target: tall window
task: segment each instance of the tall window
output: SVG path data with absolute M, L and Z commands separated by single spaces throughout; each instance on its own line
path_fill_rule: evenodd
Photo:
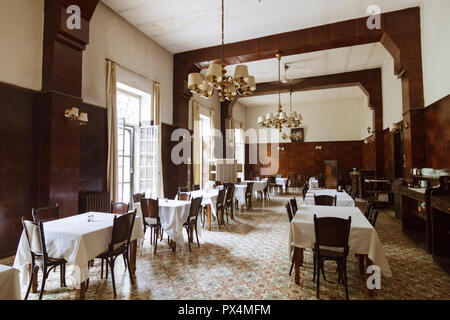
M 145 192 L 147 197 L 156 197 L 158 192 L 158 128 L 153 125 L 153 113 L 151 101 L 151 95 L 120 83 L 117 83 L 117 100 L 118 144 L 118 200 L 128 203 L 131 202 L 133 193 Z
M 211 118 L 207 116 L 200 114 L 200 130 L 202 139 L 201 140 L 201 151 L 202 157 L 200 173 L 201 171 L 201 178 L 202 188 L 206 185 L 209 180 L 209 164 L 211 156 L 210 136 L 211 130 Z
M 244 132 L 242 128 L 242 124 L 239 122 L 235 121 L 235 157 L 237 161 L 238 167 L 242 169 L 237 173 L 237 177 L 244 181 L 244 175 L 245 153 L 245 149 Z

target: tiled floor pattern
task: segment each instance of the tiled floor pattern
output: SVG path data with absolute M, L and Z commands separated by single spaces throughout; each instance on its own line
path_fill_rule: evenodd
M 136 279 L 135 285 L 131 285 L 128 274 L 124 269 L 121 258 L 117 260 L 116 270 L 117 299 L 292 299 L 316 299 L 316 287 L 312 280 L 312 254 L 306 250 L 305 261 L 306 267 L 301 269 L 301 285 L 294 284 L 294 277 L 288 275 L 290 264 L 287 245 L 289 224 L 284 206 L 288 196 L 274 197 L 266 207 L 260 202 L 255 201 L 253 212 L 238 213 L 237 218 L 219 231 L 215 223 L 212 231 L 202 230 L 199 249 L 195 243 L 191 253 L 186 249 L 180 250 L 175 254 L 170 251 L 166 239 L 158 248 L 158 252 L 154 256 L 149 243 L 148 232 L 144 245 L 138 257 Z M 382 211 L 378 219 L 376 228 L 386 251 L 393 273 L 393 278 L 382 278 L 382 289 L 377 291 L 374 297 L 368 296 L 364 277 L 359 274 L 357 259 L 351 253 L 348 263 L 350 299 L 450 299 L 450 276 L 434 263 L 431 256 L 426 253 L 423 247 L 414 243 L 402 233 L 400 221 L 392 217 L 392 212 Z M 85 299 L 113 299 L 111 278 L 100 280 L 100 264 L 98 260 L 92 270 L 89 288 L 85 295 Z M 321 281 L 321 299 L 345 299 L 344 288 L 337 284 L 334 264 L 330 261 L 326 268 L 329 282 Z M 47 283 L 44 299 L 75 299 L 75 290 L 67 288 L 59 288 L 59 272 L 54 272 Z M 36 299 L 38 294 L 31 294 L 29 299 Z M 69 286 L 72 278 L 67 276 Z

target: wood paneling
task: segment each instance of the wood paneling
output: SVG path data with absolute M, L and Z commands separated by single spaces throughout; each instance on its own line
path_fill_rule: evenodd
M 37 156 L 38 152 L 37 143 L 36 111 L 34 107 L 34 100 L 37 93 L 32 91 L 5 84 L 0 83 L 0 207 L 0 258 L 13 255 L 16 250 L 22 228 L 21 217 L 31 218 L 31 209 L 37 205 Z
M 425 123 L 426 135 L 425 139 L 426 149 L 426 164 L 428 168 L 443 169 L 450 169 L 450 95 L 447 96 L 431 105 L 425 109 Z
M 384 177 L 390 179 L 396 178 L 394 176 L 394 159 L 392 141 L 393 143 L 392 133 L 388 130 L 390 129 L 386 129 L 383 133 L 384 143 Z
M 363 143 L 362 150 L 362 155 L 363 165 L 364 169 L 376 171 L 376 153 L 377 152 L 376 147 L 376 142 L 372 140 L 367 144 Z
M 80 175 L 79 186 L 80 192 L 102 192 L 106 191 L 107 175 L 108 137 L 107 114 L 107 109 L 87 104 L 83 104 L 79 109 L 83 112 L 87 112 L 89 117 L 89 123 L 85 126 L 81 128 L 80 137 Z
M 259 157 L 259 163 L 266 163 L 272 161 L 276 162 L 269 164 L 278 168 L 277 172 L 285 177 L 290 176 L 293 180 L 296 173 L 301 173 L 303 181 L 320 173 L 324 173 L 324 160 L 338 160 L 338 175 L 341 175 L 345 184 L 351 184 L 349 173 L 354 168 L 363 168 L 362 150 L 363 144 L 361 141 L 349 141 L 347 142 L 317 142 L 289 143 L 279 144 L 280 148 L 284 148 L 284 151 L 280 150 L 278 158 L 272 155 L 270 151 L 272 147 L 270 144 L 261 144 L 257 146 L 252 144 L 246 144 L 246 159 L 245 174 L 248 179 L 253 173 L 253 176 L 261 174 L 261 167 L 269 167 L 256 164 L 249 164 L 249 150 L 254 150 L 258 148 L 267 148 L 267 156 Z M 316 150 L 316 146 L 321 146 L 322 150 Z

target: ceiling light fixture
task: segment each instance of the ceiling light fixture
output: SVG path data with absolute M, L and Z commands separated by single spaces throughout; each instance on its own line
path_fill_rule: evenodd
M 225 20 L 224 5 L 224 0 L 222 0 L 222 58 L 219 63 L 212 63 L 207 70 L 206 79 L 204 79 L 200 73 L 191 73 L 188 77 L 188 87 L 192 92 L 200 95 L 204 98 L 210 98 L 214 93 L 216 88 L 219 92 L 220 102 L 231 101 L 238 95 L 247 96 L 252 95 L 256 88 L 255 76 L 249 75 L 247 65 L 239 65 L 236 67 L 234 77 L 228 76 L 226 75 L 227 73 L 225 61 L 225 43 L 224 24 Z
M 284 111 L 281 102 L 281 53 L 277 53 L 276 57 L 278 61 L 278 79 L 279 91 L 278 96 L 279 99 L 277 111 L 275 114 L 271 113 L 267 113 L 266 117 L 262 116 L 258 117 L 257 124 L 261 127 L 277 129 L 281 132 L 283 127 L 288 128 L 298 128 L 302 123 L 302 116 L 297 114 L 297 112 L 292 112 L 292 89 L 290 92 L 290 104 L 291 110 L 289 118 Z

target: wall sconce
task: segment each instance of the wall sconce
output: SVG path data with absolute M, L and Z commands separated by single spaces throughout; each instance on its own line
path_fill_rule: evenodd
M 316 147 L 315 145 L 315 150 L 322 150 L 322 146 L 321 145 L 317 145 Z
M 367 144 L 371 143 L 371 142 L 375 141 L 375 137 L 373 136 L 374 135 L 370 136 L 365 139 L 364 138 L 364 143 Z
M 373 134 L 373 131 L 371 127 L 369 127 L 367 128 L 368 134 Z
M 280 151 L 285 151 L 285 147 L 282 147 L 278 146 L 277 150 Z
M 411 126 L 409 124 L 408 122 L 403 120 L 404 121 L 402 121 L 398 123 L 392 123 L 389 128 L 390 130 L 390 132 L 399 132 L 402 128 L 407 129 Z
M 86 113 L 80 113 L 78 108 L 74 107 L 70 108 L 72 109 L 66 109 L 64 114 L 66 118 L 70 119 L 72 121 L 76 122 L 78 125 L 83 126 L 87 124 L 88 122 L 88 114 Z
M 407 129 L 411 126 L 410 125 L 407 121 L 403 121 L 403 128 Z

